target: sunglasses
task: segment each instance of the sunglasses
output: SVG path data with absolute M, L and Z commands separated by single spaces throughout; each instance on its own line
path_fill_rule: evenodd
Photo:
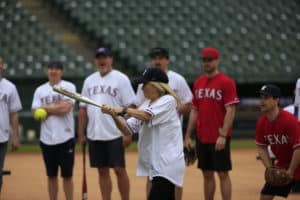
M 216 59 L 217 58 L 209 57 L 203 57 L 201 58 L 202 62 L 210 62 Z

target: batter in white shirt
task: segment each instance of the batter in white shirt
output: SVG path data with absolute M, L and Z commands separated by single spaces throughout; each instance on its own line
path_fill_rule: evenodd
M 146 99 L 139 109 L 114 107 L 105 106 L 102 111 L 111 115 L 118 127 L 125 136 L 134 133 L 139 132 L 139 140 L 138 144 L 139 156 L 137 168 L 137 176 L 149 176 L 152 184 L 151 189 L 148 195 L 149 200 L 175 199 L 175 186 L 183 187 L 183 183 L 185 163 L 184 160 L 182 134 L 181 124 L 177 112 L 177 107 L 180 102 L 174 91 L 168 85 L 168 78 L 164 71 L 157 68 L 148 68 L 143 75 L 143 91 Z M 117 114 L 123 114 L 126 113 L 130 118 L 125 122 L 123 118 L 118 117 Z

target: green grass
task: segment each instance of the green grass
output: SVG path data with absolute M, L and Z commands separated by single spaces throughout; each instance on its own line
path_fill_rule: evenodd
M 256 147 L 255 140 L 253 139 L 232 139 L 231 141 L 231 145 L 232 149 L 236 149 L 249 148 L 254 148 Z
M 236 149 L 251 148 L 255 148 L 256 146 L 254 140 L 255 139 L 234 139 L 231 141 L 231 145 L 232 149 Z M 38 144 L 24 144 L 20 146 L 19 152 L 40 152 L 40 148 Z M 126 149 L 126 151 L 136 151 L 137 149 L 137 144 L 136 142 L 132 142 Z M 77 151 L 81 151 L 80 145 L 76 144 L 75 150 Z

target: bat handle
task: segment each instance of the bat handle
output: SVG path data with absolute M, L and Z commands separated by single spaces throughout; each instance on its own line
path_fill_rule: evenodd
M 88 200 L 88 198 L 87 193 L 84 193 L 82 197 L 82 200 Z

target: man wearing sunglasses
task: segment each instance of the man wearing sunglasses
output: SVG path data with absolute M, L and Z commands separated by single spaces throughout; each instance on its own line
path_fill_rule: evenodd
M 234 81 L 226 75 L 218 70 L 218 66 L 220 62 L 220 52 L 215 48 L 204 48 L 201 52 L 202 67 L 203 67 L 205 74 L 201 76 L 194 82 L 193 89 L 194 96 L 193 99 L 193 107 L 190 113 L 188 125 L 185 136 L 185 146 L 190 150 L 192 146 L 191 134 L 196 126 L 197 130 L 197 145 L 198 167 L 202 172 L 204 180 L 204 192 L 205 200 L 214 199 L 214 196 L 216 188 L 215 172 L 217 173 L 220 180 L 220 189 L 223 200 L 227 200 L 231 199 L 232 187 L 229 172 L 232 168 L 230 153 L 230 140 L 232 132 L 231 128 L 235 115 L 236 106 L 239 102 L 236 90 L 236 86 Z

